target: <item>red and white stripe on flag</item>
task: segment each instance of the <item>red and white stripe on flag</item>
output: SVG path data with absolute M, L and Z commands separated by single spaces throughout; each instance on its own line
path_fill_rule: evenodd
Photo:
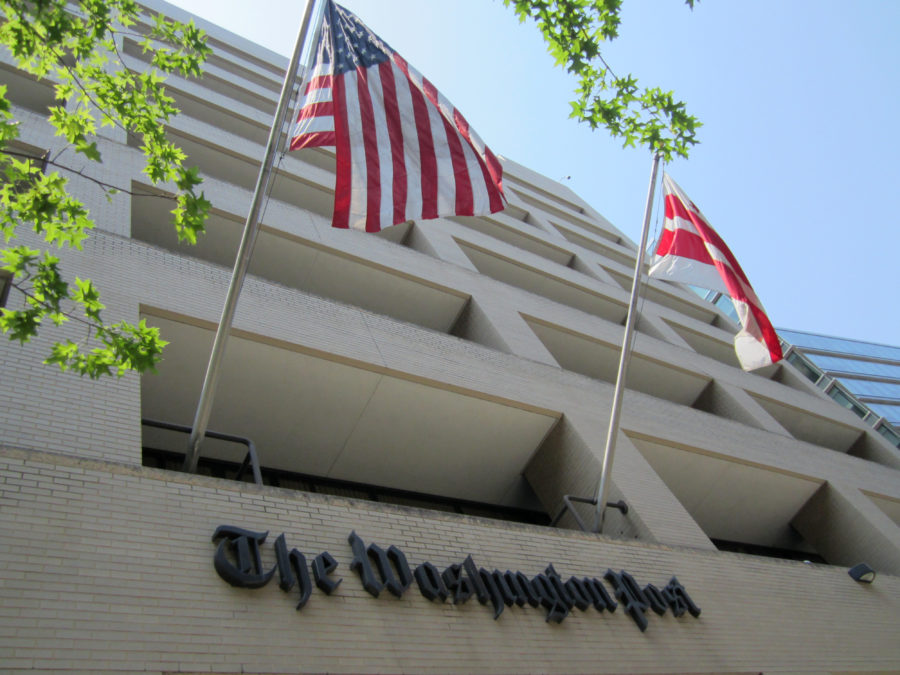
M 290 149 L 295 150 L 307 147 L 335 146 L 334 117 L 332 90 L 333 78 L 326 65 L 317 64 L 305 83 L 303 94 L 304 98 L 292 134 Z
M 292 136 L 291 149 L 319 146 L 336 146 L 336 178 L 333 226 L 376 232 L 386 227 L 414 219 L 428 219 L 452 215 L 481 215 L 501 211 L 505 206 L 500 163 L 462 116 L 432 85 L 383 42 L 377 43 L 386 58 L 366 68 L 363 63 L 340 72 L 341 62 L 334 58 L 316 63 L 304 92 L 305 97 Z M 343 39 L 340 28 L 326 26 L 325 38 Z M 336 6 L 330 15 L 336 22 L 352 14 Z M 366 29 L 358 24 L 355 35 Z M 338 47 L 348 49 L 344 41 Z
M 742 328 L 735 338 L 735 351 L 744 370 L 753 370 L 776 362 L 784 358 L 777 335 L 750 283 L 731 251 L 684 192 L 668 175 L 664 174 L 665 208 L 665 225 L 649 273 L 652 277 L 668 279 L 718 291 L 728 295 L 734 303 Z

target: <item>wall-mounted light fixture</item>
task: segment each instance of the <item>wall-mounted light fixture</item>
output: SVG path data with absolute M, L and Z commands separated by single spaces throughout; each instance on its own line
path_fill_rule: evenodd
M 863 583 L 872 583 L 876 576 L 876 572 L 871 567 L 864 563 L 861 563 L 854 566 L 848 570 L 848 573 L 855 581 Z

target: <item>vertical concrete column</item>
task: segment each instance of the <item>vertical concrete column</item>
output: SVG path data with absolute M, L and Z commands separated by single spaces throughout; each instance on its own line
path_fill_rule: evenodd
M 474 272 L 479 272 L 453 238 L 452 233 L 455 228 L 448 225 L 448 221 L 441 219 L 416 222 L 409 234 L 406 243 L 410 248 L 444 261 L 449 262 Z
M 751 396 L 746 391 L 740 387 L 720 381 L 713 380 L 695 404 L 696 407 L 721 417 L 735 420 L 747 425 L 766 430 L 790 438 L 794 437 Z
M 622 498 L 629 507 L 629 513 L 623 516 L 619 511 L 609 508 L 606 513 L 604 532 L 617 537 L 636 537 L 638 533 L 631 533 L 631 523 L 638 521 L 651 534 L 654 541 L 667 545 L 709 550 L 717 550 L 709 538 L 650 465 L 624 432 L 620 431 L 618 436 L 612 474 L 615 489 L 610 491 L 610 502 Z M 601 454 L 605 443 L 605 438 L 600 448 Z
M 70 149 L 65 154 L 65 162 L 72 170 L 64 174 L 69 180 L 69 189 L 72 194 L 77 194 L 88 209 L 91 217 L 98 227 L 110 232 L 127 237 L 131 236 L 132 188 L 132 179 L 139 176 L 143 166 L 139 152 L 122 144 L 110 141 L 104 138 L 98 138 L 98 145 L 103 161 L 99 163 L 87 160 Z M 176 207 L 173 200 L 167 210 Z
M 127 132 L 119 126 L 104 125 L 100 113 L 94 112 L 93 116 L 97 126 L 96 133 L 97 146 L 102 158 L 101 162 L 95 162 L 76 152 L 73 147 L 67 147 L 65 139 L 57 138 L 50 152 L 52 158 L 66 166 L 68 170 L 57 169 L 69 179 L 69 190 L 71 194 L 76 194 L 89 210 L 91 218 L 103 228 L 126 236 L 130 236 L 130 199 L 126 192 L 131 189 L 130 173 L 121 166 L 129 152 L 127 145 Z M 123 68 L 123 64 L 110 61 L 105 68 L 110 72 Z M 72 110 L 81 105 L 72 98 L 66 104 L 66 109 Z M 125 39 L 121 36 L 116 36 L 117 48 L 122 52 Z M 119 189 L 116 195 L 109 194 L 109 189 Z
M 57 327 L 48 321 L 41 325 L 39 335 L 24 345 L 4 339 L 0 343 L 0 380 L 19 405 L 0 405 L 0 442 L 16 447 L 58 452 L 140 465 L 141 459 L 140 398 L 140 377 L 130 372 L 121 378 L 107 377 L 93 380 L 42 362 L 51 352 L 53 343 L 59 341 L 85 342 L 88 335 L 87 327 L 74 320 Z M 76 276 L 93 279 L 100 291 L 106 320 L 111 323 L 123 319 L 134 322 L 138 316 L 138 308 L 128 291 L 141 280 L 133 275 L 133 258 L 128 255 L 129 241 L 96 230 L 85 242 L 82 251 L 65 248 L 51 251 L 61 259 L 61 268 L 67 280 Z M 45 245 L 42 238 L 23 227 L 17 239 L 18 243 L 39 248 Z M 23 296 L 17 291 L 10 294 L 10 308 L 23 307 Z
M 797 514 L 791 523 L 816 550 L 831 564 L 851 566 L 864 561 L 878 571 L 896 575 L 900 574 L 900 527 L 857 488 L 851 485 L 837 482 L 829 482 L 822 485 Z
M 119 126 L 101 125 L 98 119 L 98 124 L 97 135 L 123 145 L 127 145 L 127 132 Z M 126 69 L 125 64 L 112 57 L 105 67 L 105 70 L 109 73 L 114 73 L 118 71 Z M 121 34 L 116 34 L 114 38 L 118 52 L 123 55 L 125 54 L 125 37 Z M 131 57 L 124 56 L 127 59 Z
M 474 294 L 452 332 L 455 335 L 492 348 L 532 360 L 558 367 L 558 363 L 527 323 L 512 303 L 513 298 L 505 298 L 502 289 L 494 289 L 494 293 Z
M 514 199 L 510 199 L 511 203 L 517 203 L 518 206 L 527 212 L 526 223 L 540 230 L 546 234 L 561 241 L 565 241 L 565 239 L 544 215 L 521 200 L 513 194 Z
M 639 540 L 709 550 L 716 550 L 709 539 L 652 469 L 627 436 L 620 432 L 618 439 L 609 497 L 610 501 L 624 500 L 629 510 L 627 515 L 611 508 L 606 511 L 604 534 L 614 538 Z M 566 414 L 527 466 L 524 474 L 544 505 L 553 516 L 560 511 L 564 494 L 593 498 L 599 480 L 606 433 L 606 414 L 610 403 L 597 400 L 597 412 L 581 411 Z M 579 512 L 588 524 L 592 524 L 594 506 L 578 505 Z M 573 519 L 569 517 L 559 523 L 566 527 L 577 527 Z
M 639 317 L 637 328 L 638 331 L 655 338 L 668 343 L 694 352 L 695 350 L 667 323 L 658 316 L 652 313 L 647 303 L 645 304 Z
M 599 256 L 592 252 L 570 243 L 569 246 L 576 249 L 575 255 L 570 265 L 571 268 L 577 271 L 614 288 L 620 291 L 621 287 L 615 280 L 599 263 Z

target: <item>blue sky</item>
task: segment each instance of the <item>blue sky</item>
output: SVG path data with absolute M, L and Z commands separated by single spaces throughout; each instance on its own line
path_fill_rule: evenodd
M 608 45 L 603 55 L 617 74 L 632 73 L 641 83 L 671 89 L 704 124 L 690 159 L 675 159 L 666 169 L 701 209 L 736 255 L 776 326 L 900 346 L 900 228 L 897 223 L 900 191 L 900 39 L 900 1 L 864 0 L 853 4 L 834 0 L 702 0 L 692 12 L 679 0 L 624 0 L 620 38 Z M 556 180 L 572 176 L 564 182 L 632 239 L 638 240 L 651 156 L 567 118 L 574 80 L 554 65 L 535 26 L 521 23 L 499 0 L 346 0 L 342 2 L 430 80 L 457 106 L 493 150 Z M 303 4 L 302 0 L 175 0 L 176 5 L 286 56 L 293 49 Z

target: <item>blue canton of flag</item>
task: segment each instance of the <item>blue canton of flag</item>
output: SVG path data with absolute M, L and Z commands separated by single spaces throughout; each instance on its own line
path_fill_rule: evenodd
M 336 178 L 333 226 L 374 232 L 404 221 L 454 215 L 481 215 L 500 211 L 505 207 L 500 163 L 462 116 L 430 83 L 349 11 L 327 0 L 315 60 L 304 87 L 304 97 L 292 136 L 291 149 L 334 145 L 336 152 Z

